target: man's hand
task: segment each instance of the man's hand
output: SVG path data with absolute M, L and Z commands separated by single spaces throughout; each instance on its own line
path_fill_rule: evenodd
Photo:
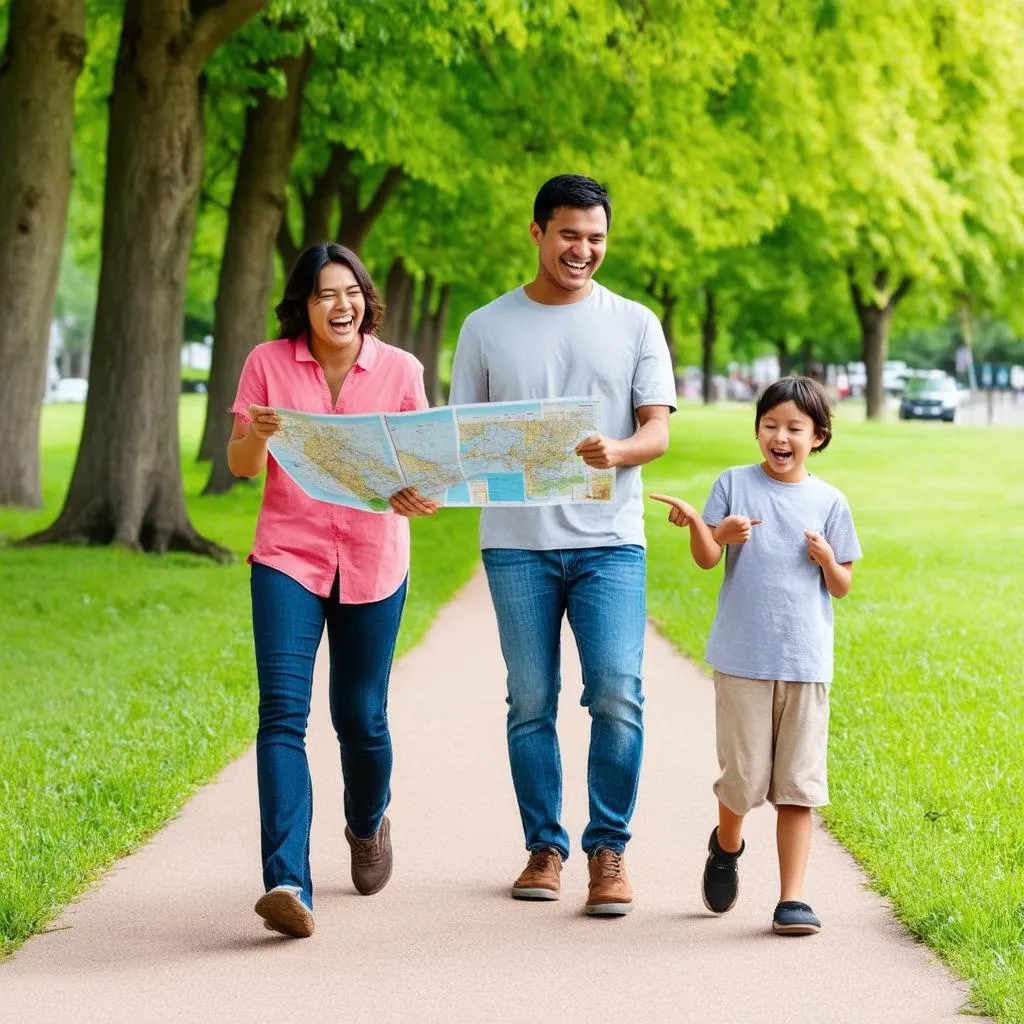
M 804 533 L 808 543 L 808 557 L 824 569 L 836 562 L 834 551 L 821 534 L 811 530 L 805 530 Z
M 418 516 L 433 515 L 439 508 L 438 504 L 428 498 L 422 496 L 416 488 L 406 488 L 393 494 L 390 499 L 391 508 L 396 513 L 410 518 Z
M 282 422 L 280 417 L 273 408 L 254 405 L 250 405 L 248 411 L 252 421 L 251 429 L 254 434 L 263 441 L 267 440 L 281 429 Z
M 603 469 L 612 468 L 622 464 L 621 451 L 623 443 L 600 435 L 593 435 L 584 439 L 576 448 L 576 452 L 589 467 Z
M 763 520 L 750 518 L 740 515 L 732 515 L 724 519 L 713 532 L 713 536 L 716 542 L 721 545 L 741 545 L 746 543 L 751 535 L 752 527 L 760 524 Z
M 671 507 L 668 517 L 669 522 L 679 527 L 688 527 L 692 523 L 701 518 L 698 512 L 688 503 L 681 499 L 661 494 L 651 494 L 650 499 L 666 503 Z

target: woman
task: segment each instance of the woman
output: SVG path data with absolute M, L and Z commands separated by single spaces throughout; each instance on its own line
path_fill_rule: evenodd
M 389 823 L 384 813 L 389 802 L 392 750 L 387 718 L 388 681 L 406 592 L 409 563 L 409 515 L 431 514 L 438 507 L 411 490 L 397 493 L 390 502 L 398 517 L 350 509 L 310 499 L 267 454 L 267 442 L 282 426 L 274 407 L 317 413 L 375 413 L 428 408 L 421 364 L 410 354 L 381 342 L 374 334 L 384 313 L 380 297 L 359 257 L 341 245 L 321 243 L 306 250 L 297 261 L 276 311 L 283 339 L 255 346 L 244 365 L 234 406 L 235 425 L 227 452 L 232 473 L 248 478 L 267 468 L 265 489 L 250 560 L 253 624 L 260 697 L 257 761 L 265 893 L 254 906 L 268 928 L 293 937 L 308 937 L 314 930 L 309 854 L 312 796 L 305 742 L 315 656 L 326 622 L 330 654 L 330 707 L 341 750 L 347 840 L 351 848 L 353 884 L 366 896 L 383 889 L 393 870 Z

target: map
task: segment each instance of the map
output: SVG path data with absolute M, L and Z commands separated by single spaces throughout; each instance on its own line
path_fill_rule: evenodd
M 496 505 L 526 506 L 578 502 L 608 502 L 614 499 L 615 470 L 589 468 L 574 451 L 580 440 L 600 432 L 600 398 L 573 398 L 455 406 L 405 413 L 370 415 L 318 415 L 277 408 L 283 427 L 269 442 L 269 450 L 284 471 L 312 498 L 372 512 L 388 512 L 390 495 L 409 486 L 446 507 Z

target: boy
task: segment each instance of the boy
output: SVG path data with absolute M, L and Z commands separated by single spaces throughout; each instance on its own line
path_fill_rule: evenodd
M 846 596 L 852 584 L 852 562 L 862 556 L 847 500 L 838 490 L 807 472 L 806 458 L 825 449 L 831 438 L 830 402 L 822 386 L 808 377 L 786 377 L 767 387 L 756 404 L 755 434 L 764 461 L 726 470 L 714 484 L 702 517 L 684 500 L 652 494 L 672 506 L 669 522 L 690 529 L 690 553 L 701 568 L 712 569 L 726 550 L 726 568 L 705 658 L 715 671 L 717 753 L 722 774 L 713 786 L 719 802 L 719 824 L 711 833 L 702 884 L 703 903 L 718 915 L 733 908 L 738 894 L 737 862 L 746 847 L 740 835 L 745 815 L 767 799 L 776 807 L 781 898 L 774 912 L 773 929 L 778 934 L 803 935 L 819 932 L 821 922 L 802 897 L 812 826 L 811 808 L 828 803 L 827 776 L 828 693 L 833 671 L 833 617 L 831 599 Z

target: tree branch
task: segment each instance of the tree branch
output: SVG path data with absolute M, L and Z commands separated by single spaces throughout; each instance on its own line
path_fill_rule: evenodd
M 892 295 L 890 301 L 890 305 L 894 307 L 904 298 L 913 286 L 913 279 L 907 275 L 902 280 Z
M 395 190 L 405 177 L 404 167 L 398 166 L 393 166 L 388 169 L 368 205 L 361 213 L 362 217 L 368 219 L 371 224 L 378 218 Z
M 217 48 L 232 34 L 266 6 L 267 0 L 223 0 L 214 7 L 201 6 L 202 12 L 196 20 L 192 39 L 185 54 L 185 58 L 197 73 L 201 71 Z

